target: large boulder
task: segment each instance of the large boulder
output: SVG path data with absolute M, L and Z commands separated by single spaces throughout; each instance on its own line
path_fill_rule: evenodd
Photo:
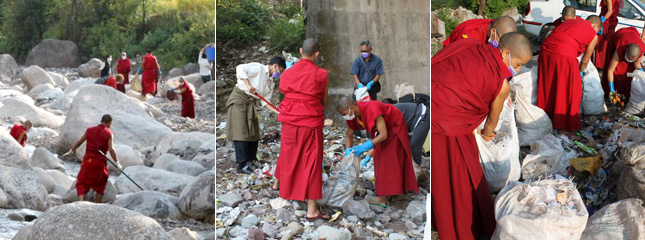
M 203 98 L 213 98 L 215 97 L 216 83 L 215 81 L 209 81 L 201 86 L 197 91 L 197 95 L 198 94 Z
M 177 197 L 162 193 L 153 191 L 141 191 L 134 193 L 130 193 L 119 195 L 117 199 L 113 204 L 142 214 L 149 217 L 164 219 L 169 218 L 175 220 L 181 220 L 185 219 L 178 207 L 178 199 Z
M 73 97 L 75 97 L 79 90 L 84 87 L 95 83 L 96 79 L 88 78 L 82 78 L 71 82 L 64 90 L 64 93 Z
M 432 27 L 431 36 L 434 37 L 443 37 L 446 35 L 445 32 L 445 23 L 440 19 L 439 18 L 437 14 L 433 12 L 432 14 L 431 12 L 431 29 Z
M 45 148 L 43 147 L 38 147 L 32 155 L 31 160 L 32 166 L 37 167 L 44 169 L 52 169 L 60 171 L 65 173 L 65 167 L 60 160 Z
M 182 212 L 191 218 L 202 219 L 214 214 L 215 212 L 215 201 L 214 197 L 215 187 L 215 171 L 206 171 L 198 176 L 195 180 L 187 185 L 179 195 L 179 207 Z
M 188 228 L 184 227 L 182 228 L 177 228 L 172 230 L 168 232 L 175 240 L 199 240 L 201 239 L 197 233 Z
M 176 160 L 177 160 L 181 159 L 177 156 L 173 154 L 164 154 L 155 159 L 154 161 L 152 166 L 154 168 L 165 170 L 166 170 L 171 163 Z
M 23 70 L 20 75 L 22 82 L 24 83 L 28 90 L 33 88 L 38 85 L 43 84 L 50 84 L 55 85 L 55 83 L 51 76 L 43 69 L 38 66 L 31 66 L 24 69 Z
M 190 74 L 199 73 L 199 71 L 200 69 L 198 64 L 194 63 L 186 63 L 188 64 L 184 65 L 183 70 L 184 74 L 188 75 Z
M 131 147 L 126 145 L 119 144 L 115 144 L 114 147 L 118 159 L 123 168 L 126 168 L 132 166 L 143 166 L 144 164 L 141 153 L 135 150 Z M 108 170 L 111 172 L 117 172 L 117 170 L 112 164 L 108 163 Z M 108 158 L 112 160 L 112 158 L 108 153 Z
M 36 99 L 40 94 L 44 92 L 55 88 L 52 84 L 48 83 L 44 84 L 41 84 L 31 88 L 27 94 L 30 97 L 34 99 Z
M 101 60 L 96 58 L 91 58 L 88 62 L 83 64 L 78 67 L 78 72 L 81 77 L 85 77 L 98 78 L 100 77 L 100 73 L 105 63 Z
M 75 68 L 81 64 L 79 50 L 76 44 L 70 41 L 59 40 L 55 39 L 45 39 L 33 48 L 27 56 L 26 66 L 37 65 L 43 68 L 59 68 L 68 67 Z
M 167 78 L 172 78 L 185 75 L 184 74 L 184 72 L 182 68 L 174 68 L 169 71 Z
M 198 141 L 202 143 L 215 139 L 215 135 L 210 133 L 198 132 L 174 132 L 167 135 L 158 143 L 155 153 L 154 158 L 158 157 L 172 149 L 177 149 L 185 146 L 186 140 L 193 140 Z M 196 147 L 196 149 L 200 147 Z
M 20 69 L 16 61 L 15 60 L 11 55 L 7 54 L 1 54 L 0 57 L 0 79 L 4 82 L 10 82 L 14 76 Z
M 96 204 L 83 201 L 64 205 L 51 209 L 38 218 L 32 226 L 19 231 L 17 235 L 25 238 L 23 239 L 42 240 L 48 240 L 53 238 L 60 239 L 92 239 L 119 240 L 123 239 L 168 240 L 172 240 L 172 237 L 166 232 L 162 226 L 153 219 L 136 212 L 121 207 L 108 204 Z
M 135 99 L 125 96 L 120 92 L 108 86 L 100 85 L 91 85 L 85 87 L 80 90 L 74 99 L 67 115 L 66 120 L 61 129 L 58 146 L 58 152 L 63 153 L 69 150 L 74 143 L 80 138 L 88 127 L 94 126 L 99 124 L 101 117 L 105 114 L 111 114 L 113 119 L 111 129 L 114 133 L 115 139 L 115 143 L 130 146 L 137 149 L 147 146 L 157 145 L 161 139 L 172 132 L 168 127 L 152 118 L 146 110 L 145 105 Z
M 106 187 L 104 191 L 104 194 L 102 198 L 102 203 L 113 203 L 116 199 L 117 195 L 117 191 L 111 182 L 107 181 Z M 79 200 L 78 198 L 76 186 L 77 181 L 74 181 L 70 186 L 65 196 L 67 201 L 71 202 L 75 202 Z M 91 201 L 93 202 L 96 196 L 96 192 L 91 189 L 85 194 L 84 199 L 86 201 Z
M 173 161 L 167 166 L 165 170 L 177 173 L 182 174 L 193 176 L 197 176 L 206 171 L 207 169 L 200 164 L 195 162 L 177 159 Z
M 45 170 L 51 177 L 54 180 L 55 184 L 64 187 L 66 191 L 72 187 L 72 186 L 76 186 L 75 185 L 76 178 L 70 176 L 63 172 L 57 170 L 49 169 L 50 170 Z
M 194 162 L 198 163 L 207 169 L 212 169 L 215 165 L 215 152 L 209 152 L 211 153 L 204 154 L 200 154 L 195 156 L 192 160 Z
M 31 121 L 34 127 L 43 127 L 41 126 L 56 128 L 60 127 L 64 122 L 62 118 L 51 113 L 43 109 L 16 98 L 12 98 L 8 99 L 3 99 L 2 102 L 4 104 L 0 109 L 0 118 L 9 118 L 17 116 L 21 116 Z
M 69 80 L 64 75 L 54 72 L 46 72 L 49 74 L 56 86 L 64 87 L 68 85 L 69 84 Z
M 141 166 L 135 166 L 124 169 L 125 174 L 126 174 L 140 186 L 145 190 L 156 191 L 166 193 L 177 197 L 181 191 L 190 183 L 195 179 L 195 177 L 171 172 L 159 169 L 157 169 Z M 115 186 L 119 193 L 129 193 L 142 191 L 124 175 L 120 175 L 115 182 Z

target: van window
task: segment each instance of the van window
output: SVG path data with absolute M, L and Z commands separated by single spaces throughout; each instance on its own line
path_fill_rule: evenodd
M 597 5 L 597 0 L 564 0 L 564 4 L 567 6 L 572 6 L 578 10 L 580 10 L 592 12 L 596 12 Z
M 626 1 L 625 0 L 619 10 L 619 16 L 622 17 L 626 18 L 635 19 L 636 13 L 638 13 L 638 16 L 641 16 L 641 20 L 642 18 L 642 17 L 638 11 L 630 2 Z

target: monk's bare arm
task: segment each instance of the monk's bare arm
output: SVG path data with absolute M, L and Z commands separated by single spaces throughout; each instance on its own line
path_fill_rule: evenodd
M 357 74 L 354 74 L 353 77 L 355 84 L 356 85 L 360 84 L 361 83 L 359 79 Z
M 76 149 L 86 140 L 87 136 L 87 132 L 85 132 L 81 138 L 82 139 L 80 139 L 72 146 L 71 151 L 71 152 L 75 152 Z
M 275 114 L 279 114 L 279 111 L 276 109 L 272 107 L 268 104 L 264 105 L 265 108 L 275 113 Z
M 26 137 L 27 136 L 26 133 L 22 133 L 19 138 L 18 141 L 19 143 L 23 143 L 22 142 Z
M 607 71 L 608 82 L 614 82 L 614 72 L 619 62 L 619 58 L 616 50 L 613 55 L 608 68 Z
M 378 133 L 378 134 L 372 141 L 373 145 L 376 145 L 386 140 L 388 136 L 388 133 L 386 124 L 384 119 L 383 116 L 379 116 L 376 120 L 376 126 Z
M 612 1 L 610 0 L 604 0 L 608 7 L 608 10 L 604 17 L 606 18 L 604 19 L 610 19 L 608 18 L 612 15 L 613 11 L 613 6 L 614 8 Z
M 504 80 L 502 87 L 499 93 L 495 99 L 491 102 L 489 107 L 490 109 L 489 113 L 487 117 L 486 122 L 482 131 L 482 136 L 491 136 L 498 123 L 500 114 L 503 109 L 504 101 L 506 101 L 509 95 L 510 87 L 507 80 Z
M 110 154 L 115 163 L 118 163 L 118 161 L 116 153 L 113 147 L 113 139 L 114 139 L 113 135 L 110 135 L 110 137 L 108 141 L 108 150 Z
M 353 147 L 353 140 L 354 130 L 349 127 L 348 126 L 346 134 L 345 145 L 346 149 L 349 148 Z
M 592 55 L 595 49 L 598 39 L 597 34 L 592 41 L 586 48 L 585 52 L 583 56 L 579 67 L 580 72 L 582 72 L 586 69 Z

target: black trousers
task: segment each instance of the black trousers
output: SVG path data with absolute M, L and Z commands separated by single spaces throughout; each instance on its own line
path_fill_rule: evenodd
M 423 144 L 424 144 L 430 129 L 430 111 L 429 113 L 430 108 L 426 108 L 426 112 L 423 118 L 419 122 L 413 130 L 410 139 L 410 143 L 413 159 L 417 164 L 421 165 L 421 157 L 423 153 Z
M 239 171 L 243 169 L 243 168 L 247 166 L 251 167 L 252 163 L 256 158 L 258 146 L 258 141 L 247 142 L 245 141 L 234 141 L 235 152 L 236 156 L 236 161 L 238 164 L 237 170 Z

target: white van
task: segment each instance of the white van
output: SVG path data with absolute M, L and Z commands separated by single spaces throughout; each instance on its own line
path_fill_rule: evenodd
M 566 6 L 573 6 L 576 10 L 576 15 L 584 19 L 591 15 L 599 15 L 601 10 L 601 0 L 533 0 L 528 3 L 526 12 L 522 22 L 526 31 L 539 37 L 539 41 L 543 41 L 554 28 L 553 22 L 557 19 L 561 17 L 561 11 Z M 618 24 L 616 30 L 627 27 L 636 27 L 641 33 L 645 22 L 645 5 L 638 0 L 621 0 L 619 6 Z

